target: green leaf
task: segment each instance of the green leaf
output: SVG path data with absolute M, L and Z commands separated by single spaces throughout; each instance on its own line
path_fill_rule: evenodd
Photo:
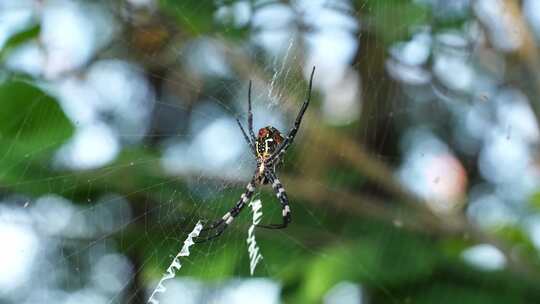
M 6 42 L 3 47 L 0 51 L 0 61 L 3 61 L 6 56 L 13 50 L 24 43 L 28 42 L 29 40 L 37 38 L 40 34 L 41 28 L 39 24 L 35 24 L 11 36 Z
M 40 171 L 38 167 L 48 166 L 53 154 L 60 145 L 70 138 L 74 130 L 73 126 L 60 107 L 56 100 L 38 88 L 26 82 L 9 80 L 0 85 L 0 132 L 0 179 L 5 182 L 20 182 L 22 178 L 32 176 Z
M 0 137 L 4 140 L 15 140 L 19 143 L 23 143 L 29 146 L 57 146 L 66 141 L 73 134 L 73 126 L 55 99 L 29 83 L 17 81 L 9 81 L 0 85 L 0 105 L 3 109 L 0 112 Z

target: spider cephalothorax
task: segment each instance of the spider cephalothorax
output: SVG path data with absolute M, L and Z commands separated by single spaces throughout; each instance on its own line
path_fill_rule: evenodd
M 275 128 L 271 126 L 266 126 L 268 127 L 261 128 L 258 133 L 258 136 L 255 142 L 256 148 L 256 153 L 258 158 L 263 161 L 270 157 L 274 153 L 276 149 L 281 143 L 283 139 L 280 132 Z
M 307 96 L 297 116 L 293 126 L 284 138 L 276 128 L 269 126 L 260 129 L 256 138 L 253 128 L 253 115 L 251 107 L 251 81 L 249 85 L 248 98 L 248 126 L 249 136 L 244 129 L 240 121 L 237 118 L 237 122 L 248 145 L 251 152 L 256 160 L 257 166 L 251 181 L 247 184 L 246 189 L 235 206 L 220 219 L 211 224 L 210 227 L 203 229 L 205 231 L 216 231 L 201 241 L 205 241 L 217 237 L 223 233 L 227 226 L 231 224 L 235 217 L 241 212 L 253 195 L 256 187 L 265 184 L 271 184 L 281 205 L 283 222 L 279 224 L 261 225 L 257 225 L 257 227 L 276 229 L 285 228 L 291 221 L 291 212 L 287 195 L 283 186 L 277 177 L 275 172 L 277 164 L 282 160 L 285 153 L 293 141 L 300 126 L 302 118 L 310 102 L 313 77 L 315 70 L 313 66 L 308 89 Z

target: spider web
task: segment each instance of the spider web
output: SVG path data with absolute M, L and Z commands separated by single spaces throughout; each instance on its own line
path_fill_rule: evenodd
M 441 9 L 457 21 L 475 8 L 480 20 L 493 11 L 461 1 L 447 7 L 434 1 L 358 1 L 294 1 L 290 4 L 259 1 L 254 10 L 247 1 L 216 1 L 209 10 L 204 3 L 177 5 L 167 1 L 86 2 L 82 1 L 12 2 L 0 17 L 0 24 L 16 24 L 0 32 L 0 43 L 14 48 L 7 55 L 0 81 L 22 83 L 38 91 L 24 96 L 28 106 L 10 107 L 6 130 L 13 130 L 14 138 L 2 152 L 2 186 L 7 189 L 0 205 L 0 239 L 8 244 L 0 263 L 13 265 L 0 281 L 0 301 L 10 303 L 146 303 L 158 284 L 163 283 L 158 303 L 247 303 L 316 302 L 333 303 L 410 302 L 419 299 L 417 288 L 397 284 L 406 277 L 423 282 L 439 259 L 426 252 L 432 242 L 403 233 L 416 218 L 403 211 L 385 212 L 397 199 L 370 162 L 379 161 L 396 168 L 392 175 L 414 193 L 430 201 L 429 209 L 449 217 L 462 208 L 465 194 L 472 196 L 467 216 L 479 221 L 482 229 L 516 222 L 527 207 L 519 204 L 537 187 L 536 172 L 524 169 L 533 152 L 523 147 L 536 142 L 538 136 L 525 92 L 513 87 L 503 89 L 497 53 L 489 71 L 475 55 L 483 38 L 473 23 L 437 33 L 424 15 Z M 254 218 L 247 207 L 219 238 L 190 246 L 190 255 L 180 254 L 185 240 L 198 222 L 219 219 L 237 202 L 256 165 L 233 119 L 238 116 L 247 126 L 247 87 L 253 81 L 254 131 L 271 124 L 286 134 L 305 96 L 311 66 L 316 66 L 314 97 L 294 143 L 277 172 L 290 196 L 293 223 L 285 230 L 256 230 L 256 244 L 264 257 L 254 269 L 247 241 Z M 506 172 L 496 172 L 497 150 L 478 145 L 483 140 L 498 148 L 506 140 L 518 147 L 507 157 L 526 173 L 523 183 L 511 183 Z M 259 187 L 253 199 L 263 202 L 261 224 L 281 222 L 281 208 L 270 186 Z M 346 145 L 335 155 L 328 146 L 343 138 L 342 133 L 359 139 L 371 161 L 356 166 L 342 160 L 362 158 Z M 476 264 L 499 271 L 507 263 L 501 250 L 485 244 L 463 255 L 473 261 L 486 253 L 491 264 Z M 49 109 L 35 105 L 50 99 L 60 106 L 58 113 L 72 126 L 71 135 L 54 137 L 56 122 Z M 446 297 L 454 291 L 434 286 L 424 299 Z M 360 193 L 369 206 L 338 203 Z M 478 129 L 490 125 L 501 132 L 481 140 Z M 478 186 L 467 185 L 466 171 L 483 171 L 477 174 Z M 474 86 L 464 78 L 471 73 L 484 82 Z M 507 111 L 492 122 L 487 112 Z M 428 265 L 412 265 L 417 257 L 428 259 Z M 448 116 L 475 131 L 454 126 Z M 19 148 L 19 142 L 34 141 L 39 144 Z M 540 227 L 531 217 L 528 232 Z M 21 95 L 27 86 L 9 88 Z M 474 159 L 473 154 L 482 160 L 465 163 L 458 159 Z M 496 99 L 489 111 L 481 105 Z M 385 257 L 391 252 L 400 251 L 396 259 Z M 464 75 L 460 80 L 447 75 L 454 73 Z M 175 279 L 167 277 L 173 264 Z M 371 38 L 383 24 L 383 33 Z M 466 248 L 473 244 L 461 243 L 455 247 Z M 492 188 L 504 194 L 494 197 Z M 22 43 L 7 38 L 16 35 Z M 25 134 L 37 129 L 35 137 Z M 382 198 L 369 205 L 370 198 Z

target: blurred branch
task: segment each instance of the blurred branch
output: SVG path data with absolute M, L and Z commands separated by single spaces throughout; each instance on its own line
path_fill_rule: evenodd
M 518 82 L 516 85 L 523 88 L 527 95 L 536 118 L 537 122 L 540 122 L 540 57 L 533 33 L 526 21 L 520 7 L 522 2 L 514 0 L 505 0 L 502 3 L 506 17 L 510 18 L 512 26 L 512 33 L 519 36 L 521 42 L 518 48 L 513 55 L 517 58 L 519 70 L 517 74 Z
M 431 229 L 426 229 L 427 225 L 437 228 L 429 217 L 419 217 L 405 210 L 401 210 L 391 207 L 391 205 L 375 197 L 369 195 L 358 193 L 351 193 L 342 189 L 336 190 L 329 188 L 326 184 L 319 180 L 301 178 L 286 176 L 282 178 L 289 189 L 291 189 L 291 195 L 309 203 L 314 205 L 313 207 L 320 208 L 326 206 L 331 202 L 330 209 L 345 213 L 363 217 L 372 217 L 378 219 L 384 220 L 397 226 L 425 233 L 432 233 L 437 231 Z

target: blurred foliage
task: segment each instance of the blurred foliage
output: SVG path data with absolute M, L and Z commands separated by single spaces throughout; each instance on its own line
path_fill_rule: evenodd
M 180 28 L 182 28 L 187 31 L 191 32 L 192 35 L 203 35 L 212 32 L 213 28 L 213 16 L 217 7 L 213 1 L 186 1 L 164 0 L 159 1 L 161 10 L 173 16 L 177 22 Z
M 344 210 L 334 210 L 332 200 L 325 201 L 325 207 L 315 208 L 308 198 L 296 194 L 294 189 L 288 189 L 294 202 L 294 225 L 284 231 L 260 231 L 258 240 L 265 258 L 259 269 L 283 284 L 283 298 L 286 303 L 319 303 L 326 292 L 339 282 L 346 280 L 361 284 L 367 292 L 370 303 L 536 303 L 540 297 L 540 288 L 533 279 L 510 270 L 487 272 L 475 269 L 463 262 L 460 256 L 462 250 L 475 242 L 462 234 L 441 235 L 427 229 L 421 230 L 411 229 Z M 170 178 L 160 168 L 158 147 L 146 143 L 124 148 L 114 162 L 100 169 L 77 171 L 53 166 L 54 152 L 73 135 L 75 128 L 56 100 L 41 89 L 42 79 L 11 74 L 0 81 L 0 184 L 5 193 L 19 193 L 35 198 L 48 193 L 55 193 L 88 207 L 101 196 L 108 193 L 118 193 L 129 201 L 134 211 L 134 222 L 113 237 L 119 241 L 119 250 L 127 255 L 141 271 L 139 284 L 148 284 L 162 275 L 195 217 L 213 217 L 226 211 L 243 190 L 243 182 L 233 181 L 223 192 L 204 197 L 191 189 L 183 178 Z M 192 276 L 214 283 L 231 277 L 248 276 L 248 263 L 244 238 L 249 216 L 244 213 L 234 226 L 218 241 L 196 246 L 187 264 L 181 271 L 181 276 Z M 410 35 L 410 28 L 428 24 L 432 17 L 429 8 L 418 1 L 394 0 L 357 1 L 355 8 L 368 26 L 365 30 L 377 33 L 377 42 L 387 46 Z M 231 34 L 221 39 L 242 39 L 250 30 L 216 26 L 213 16 L 217 7 L 212 1 L 183 1 L 161 0 L 159 4 L 160 12 L 173 19 L 179 29 L 192 39 L 205 35 Z M 357 189 L 368 186 L 366 177 L 343 159 L 332 159 L 332 165 L 327 166 L 321 176 L 314 176 L 334 191 L 349 190 L 354 195 Z M 522 231 L 513 227 L 505 227 L 494 233 L 500 238 L 519 247 L 534 262 L 538 257 L 532 243 Z M 40 27 L 34 24 L 10 37 L 0 53 L 0 61 L 12 50 L 40 34 Z M 299 168 L 289 165 L 300 159 L 300 151 L 294 149 L 284 165 L 284 171 L 290 174 Z M 264 221 L 279 221 L 279 207 L 268 204 Z M 354 130 L 335 128 L 341 135 L 354 141 Z M 261 195 L 263 201 L 273 202 L 273 195 L 267 188 Z M 311 157 L 330 158 L 310 146 Z M 540 208 L 540 194 L 531 199 L 533 208 Z M 215 207 L 212 211 L 198 206 L 200 201 Z M 153 206 L 174 205 L 156 213 Z M 296 178 L 301 179 L 304 170 L 298 170 Z M 373 73 L 384 73 L 383 65 Z M 461 26 L 454 23 L 446 23 L 440 26 Z M 168 212 L 165 218 L 159 212 Z M 148 226 L 147 222 L 160 223 Z M 538 273 L 538 263 L 533 270 Z

